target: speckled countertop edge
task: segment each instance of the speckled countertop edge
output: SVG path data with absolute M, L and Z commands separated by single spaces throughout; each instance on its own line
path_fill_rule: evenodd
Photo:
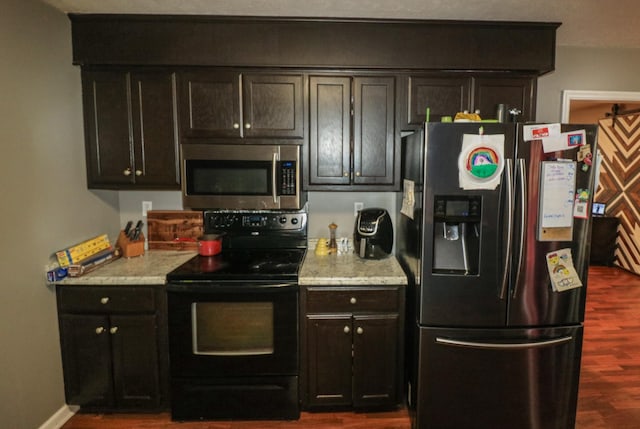
M 68 277 L 52 284 L 67 285 L 164 285 L 166 281 L 166 274 L 171 271 L 197 254 L 195 251 L 151 250 L 140 256 L 129 258 L 121 258 L 79 277 Z

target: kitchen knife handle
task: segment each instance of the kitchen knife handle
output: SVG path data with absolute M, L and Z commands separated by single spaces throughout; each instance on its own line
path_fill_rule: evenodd
M 516 269 L 516 276 L 512 294 L 512 297 L 515 298 L 520 280 L 524 254 L 524 245 L 526 233 L 527 217 L 526 209 L 527 203 L 527 189 L 526 166 L 524 159 L 520 158 L 518 161 L 517 177 L 519 177 L 520 209 L 520 235 L 519 239 L 518 262 Z
M 501 301 L 505 299 L 508 288 L 512 244 L 513 226 L 513 220 L 512 216 L 513 210 L 513 167 L 511 159 L 506 159 L 505 177 L 507 200 L 506 206 L 507 220 L 507 231 L 506 248 L 504 254 L 503 272 L 499 297 Z

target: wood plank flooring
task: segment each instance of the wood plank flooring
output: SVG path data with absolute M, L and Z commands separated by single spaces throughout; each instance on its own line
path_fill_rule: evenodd
M 617 268 L 592 266 L 589 275 L 589 290 L 587 300 L 584 341 L 576 429 L 640 429 L 640 277 Z M 150 415 L 140 414 L 79 414 L 71 418 L 61 429 L 259 429 L 333 429 L 337 428 L 356 429 L 410 429 L 410 421 L 406 408 L 396 412 L 366 413 L 337 412 L 333 413 L 302 413 L 300 420 L 291 422 L 273 421 L 254 421 L 188 422 L 182 423 L 172 422 L 168 413 Z

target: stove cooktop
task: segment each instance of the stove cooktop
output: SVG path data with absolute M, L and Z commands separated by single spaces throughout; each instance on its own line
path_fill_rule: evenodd
M 248 281 L 271 280 L 284 281 L 297 281 L 298 273 L 304 257 L 306 249 L 251 249 L 235 250 L 227 249 L 215 256 L 203 256 L 197 255 L 172 271 L 167 276 L 167 282 Z

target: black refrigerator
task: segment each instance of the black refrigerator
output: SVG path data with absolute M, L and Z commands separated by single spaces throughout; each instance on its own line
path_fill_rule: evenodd
M 569 429 L 575 426 L 590 245 L 590 210 L 594 188 L 597 125 L 555 125 L 532 130 L 521 124 L 475 123 L 426 123 L 423 129 L 402 139 L 402 167 L 403 189 L 398 199 L 396 254 L 408 277 L 407 315 L 407 395 L 413 428 L 422 429 Z M 557 278 L 558 254 L 566 261 Z

